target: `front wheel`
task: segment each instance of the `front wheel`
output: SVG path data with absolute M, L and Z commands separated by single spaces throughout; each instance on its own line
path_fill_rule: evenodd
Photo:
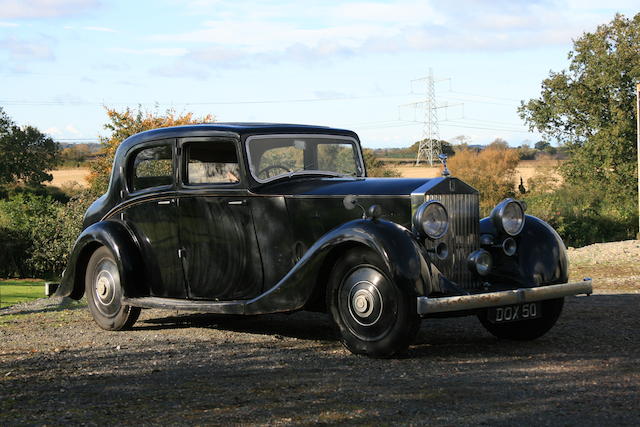
M 489 310 L 483 310 L 478 317 L 483 326 L 492 334 L 498 338 L 503 339 L 522 341 L 533 340 L 540 337 L 549 331 L 556 323 L 561 313 L 564 302 L 564 298 L 547 300 L 540 303 L 542 313 L 540 318 L 525 320 L 502 324 L 492 323 L 489 319 Z
M 140 308 L 121 304 L 123 295 L 119 270 L 114 257 L 110 250 L 103 246 L 96 250 L 92 255 L 88 263 L 85 278 L 85 287 L 88 306 L 94 320 L 104 330 L 119 330 L 131 328 L 140 315 Z
M 332 271 L 326 299 L 331 316 L 340 333 L 343 345 L 354 354 L 363 354 L 373 357 L 391 357 L 406 350 L 417 334 L 421 320 L 417 315 L 416 299 L 395 284 L 381 259 L 375 252 L 365 249 L 356 249 L 348 252 L 338 260 Z

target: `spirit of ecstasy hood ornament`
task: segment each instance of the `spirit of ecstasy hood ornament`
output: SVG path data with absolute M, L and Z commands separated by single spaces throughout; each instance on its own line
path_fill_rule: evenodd
M 442 172 L 442 176 L 445 177 L 447 177 L 451 175 L 451 174 L 447 166 L 447 160 L 448 156 L 446 154 L 442 153 L 438 156 L 444 167 Z

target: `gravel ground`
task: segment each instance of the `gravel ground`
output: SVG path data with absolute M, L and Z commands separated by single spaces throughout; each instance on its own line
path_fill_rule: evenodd
M 0 311 L 0 425 L 125 424 L 147 425 L 208 424 L 310 424 L 314 423 L 474 425 L 640 425 L 640 328 L 639 241 L 629 241 L 570 250 L 573 279 L 591 271 L 594 278 L 616 271 L 609 284 L 597 284 L 595 295 L 567 298 L 561 321 L 547 335 L 533 342 L 515 343 L 493 339 L 473 317 L 425 320 L 414 345 L 403 359 L 376 360 L 350 355 L 338 342 L 325 315 L 312 313 L 242 317 L 207 316 L 146 309 L 132 332 L 106 332 L 97 328 L 84 305 L 56 298 L 44 299 Z

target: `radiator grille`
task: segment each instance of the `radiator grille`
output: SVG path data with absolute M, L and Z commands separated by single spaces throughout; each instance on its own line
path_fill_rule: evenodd
M 464 289 L 478 289 L 481 285 L 480 279 L 467 268 L 466 262 L 468 255 L 480 247 L 479 240 L 479 194 L 427 194 L 424 200 L 437 200 L 445 206 L 449 215 L 450 229 L 446 236 L 435 242 L 434 246 L 443 240 L 449 247 L 449 257 L 444 260 L 436 260 L 435 265 L 448 279 L 454 282 Z

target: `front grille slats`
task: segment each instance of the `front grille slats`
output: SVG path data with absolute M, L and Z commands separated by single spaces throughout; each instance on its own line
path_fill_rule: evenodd
M 481 285 L 481 281 L 467 268 L 467 256 L 480 247 L 479 240 L 479 194 L 427 194 L 424 200 L 436 200 L 442 203 L 448 211 L 450 228 L 448 233 L 441 239 L 433 243 L 434 247 L 443 240 L 449 248 L 449 256 L 444 260 L 436 259 L 434 263 L 446 278 L 454 282 L 463 289 L 478 289 Z

